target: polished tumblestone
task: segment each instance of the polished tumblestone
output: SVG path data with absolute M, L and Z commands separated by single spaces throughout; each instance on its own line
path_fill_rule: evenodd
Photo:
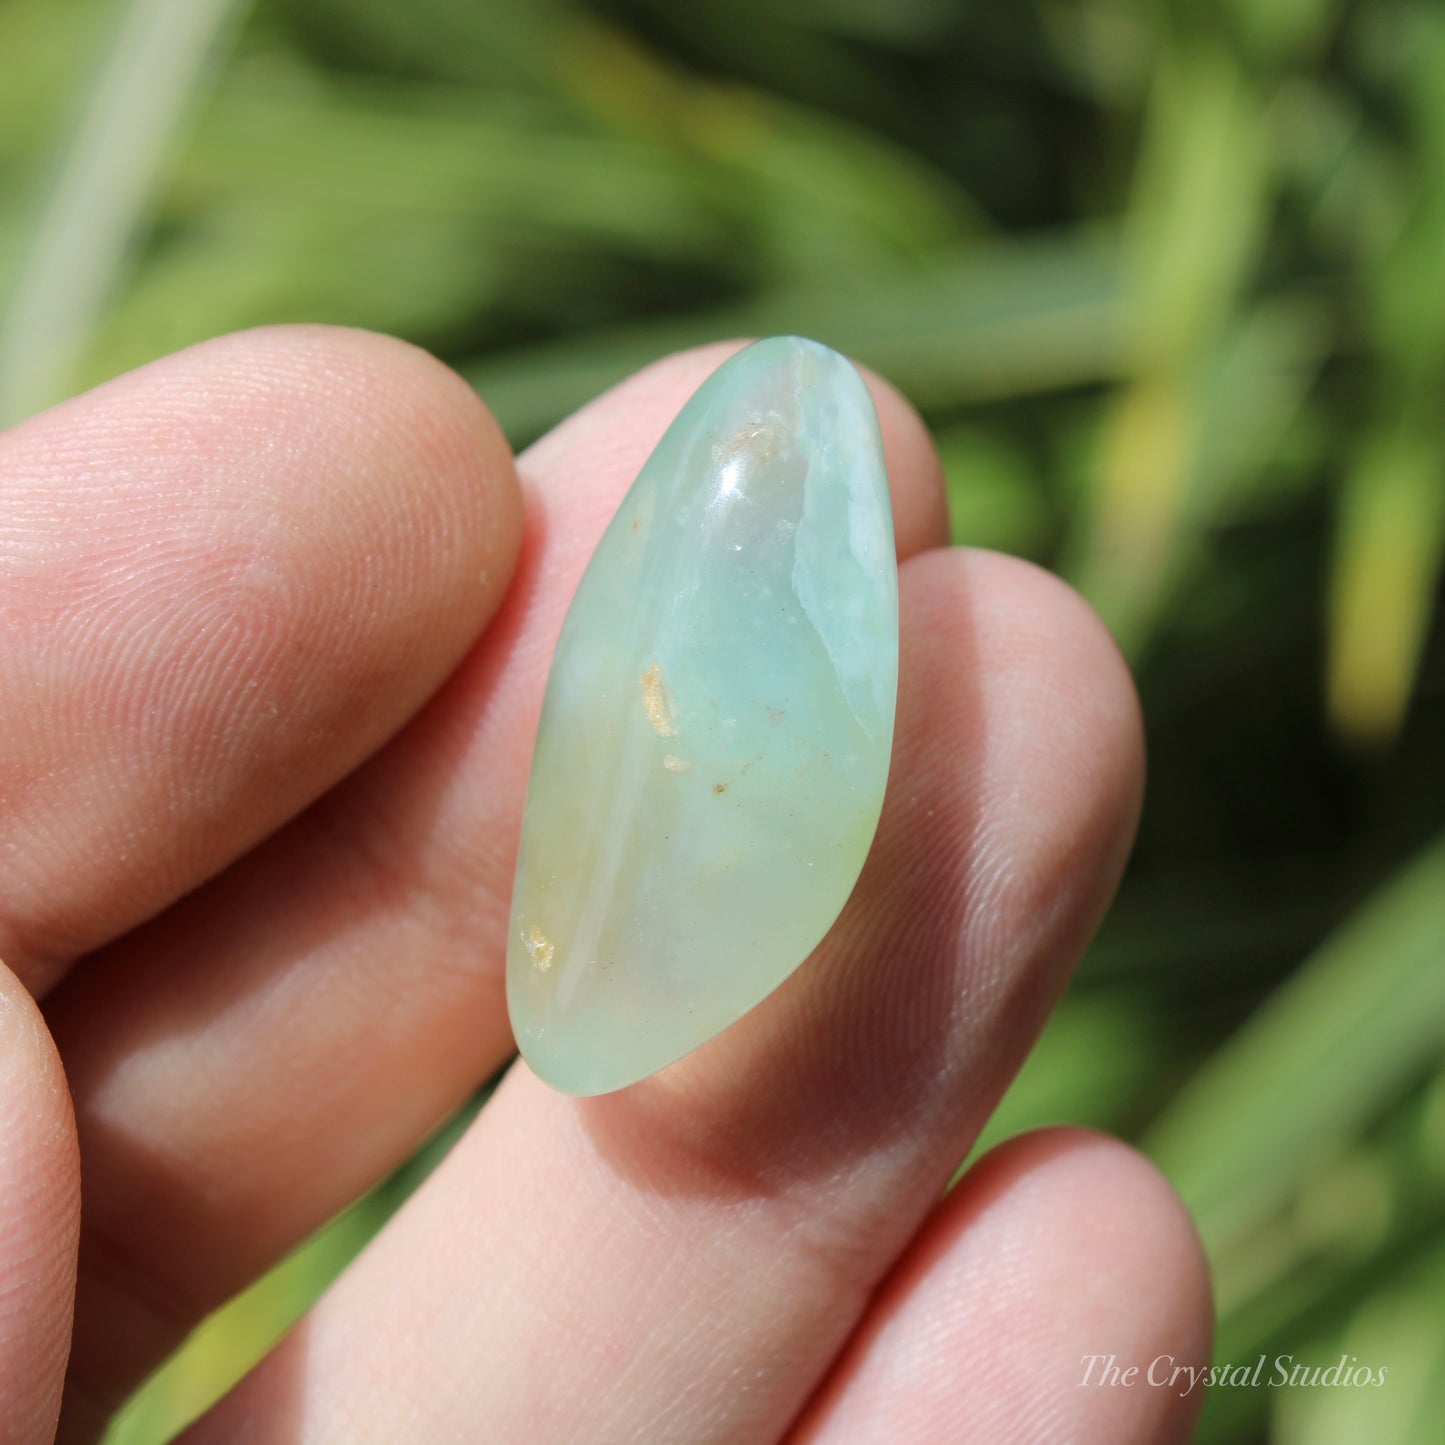
M 810 340 L 780 336 L 749 346 L 720 367 L 690 400 L 658 444 L 601 540 L 576 592 L 553 658 L 536 744 L 513 898 L 506 981 L 510 1014 L 522 1054 L 539 1077 L 570 1094 L 599 1094 L 639 1081 L 706 1041 L 764 998 L 798 967 L 832 924 L 854 886 L 877 826 L 890 759 L 897 678 L 897 581 L 887 481 L 876 414 L 864 382 L 846 358 Z

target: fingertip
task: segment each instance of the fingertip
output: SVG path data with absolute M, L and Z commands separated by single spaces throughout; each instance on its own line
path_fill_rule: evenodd
M 594 505 L 600 517 L 609 516 L 666 429 L 686 401 L 719 366 L 750 343 L 746 338 L 710 343 L 665 355 L 629 375 L 556 425 L 529 447 L 519 460 L 524 479 L 546 495 L 563 492 L 575 503 Z
M 0 573 L 8 646 L 0 662 L 0 743 L 11 775 L 26 784 L 25 805 L 0 822 L 0 942 L 33 989 L 47 987 L 75 955 L 93 949 L 199 883 L 297 811 L 376 748 L 426 700 L 470 647 L 507 590 L 521 535 L 521 497 L 510 453 L 496 423 L 465 382 L 425 352 L 389 337 L 329 326 L 278 326 L 217 338 L 151 364 L 38 416 L 0 439 L 0 528 L 17 562 Z
M 1142 798 L 1144 771 L 1143 725 L 1136 690 L 1121 653 L 1096 613 L 1079 594 L 1056 576 L 1028 561 L 980 549 L 950 547 L 917 557 L 901 573 L 902 603 L 913 643 L 933 660 L 912 667 L 913 712 L 928 717 L 950 704 L 967 726 L 974 756 L 953 755 L 972 792 L 968 814 L 976 832 L 972 847 L 976 864 L 1007 861 L 988 876 L 975 874 L 974 908 L 1052 929 L 1051 955 L 1069 963 L 1109 902 L 1132 843 Z M 902 746 L 923 745 L 921 732 L 901 737 Z M 951 671 L 941 668 L 946 657 L 956 660 Z
M 58 1415 L 70 1335 L 79 1223 L 79 1164 L 73 1113 L 59 1057 L 34 999 L 11 970 L 0 961 L 0 1204 L 0 1415 L 10 1440 L 39 1441 L 52 1439 Z
M 18 1158 L 14 1151 L 17 1135 L 44 1143 L 46 1156 L 73 1163 L 75 1159 L 75 1135 L 71 1101 L 61 1060 L 37 1001 L 16 974 L 0 958 L 0 1094 L 7 1106 L 0 1114 L 0 1146 L 9 1162 Z M 0 1240 L 5 1238 L 16 1216 L 0 1206 Z M 0 1169 L 0 1189 L 13 1186 L 17 1170 Z M 0 1269 L 0 1282 L 9 1277 Z
M 343 564 L 383 563 L 387 571 L 357 579 L 360 604 L 384 600 L 383 583 L 398 591 L 416 591 L 423 606 L 455 582 L 468 582 L 462 605 L 488 616 L 505 586 L 520 536 L 521 501 L 511 450 L 498 423 L 473 389 L 452 369 L 420 347 L 386 334 L 326 324 L 284 324 L 254 328 L 202 342 L 107 384 L 72 404 L 93 403 L 73 420 L 96 442 L 121 477 L 146 464 L 156 484 L 214 495 L 226 487 L 252 494 L 226 497 L 226 519 L 255 524 L 263 510 L 277 511 L 293 528 L 310 524 L 342 543 L 350 532 L 372 545 L 349 558 L 338 544 L 326 550 Z M 158 434 L 172 454 L 210 464 L 209 474 L 173 473 L 155 454 Z M 320 567 L 327 559 L 320 547 L 308 560 Z M 124 406 L 110 405 L 112 391 L 124 397 Z
M 315 515 L 327 510 L 360 511 L 357 521 L 395 548 L 396 580 L 441 593 L 452 579 L 469 584 L 461 601 L 481 618 L 491 614 L 507 582 L 521 536 L 521 496 L 511 451 L 500 426 L 477 393 L 458 374 L 426 350 L 391 335 L 320 323 L 258 327 L 199 344 L 159 363 L 185 373 L 195 393 L 218 392 L 218 406 L 200 422 L 200 440 L 216 443 L 224 463 L 248 435 L 254 438 L 257 457 L 282 457 L 287 450 L 314 452 L 322 466 L 306 474 L 281 475 L 276 479 Z
M 1069 1246 L 1081 1262 L 1093 1257 L 1118 1262 L 1135 1287 L 1122 1293 L 1124 1309 L 1146 1301 L 1171 1338 L 1191 1359 L 1207 1359 L 1212 1330 L 1212 1286 L 1207 1258 L 1194 1221 L 1171 1183 L 1144 1153 L 1115 1136 L 1078 1124 L 1039 1127 L 1000 1142 L 973 1163 L 948 1198 L 966 1222 L 995 1207 L 1017 1208 L 1020 1201 L 1062 1211 L 1062 1201 L 1072 1199 Z
M 1188 1440 L 1202 1400 L 1213 1329 L 1208 1272 L 1194 1226 L 1175 1193 L 1143 1155 L 1115 1139 L 1083 1128 L 1039 1129 L 1004 1142 L 975 1162 L 940 1206 L 882 1286 L 862 1326 L 807 1413 L 795 1439 L 809 1443 L 864 1438 L 906 1442 L 964 1438 L 980 1442 L 1046 1439 L 1149 1444 Z
M 895 541 L 900 559 L 946 545 L 950 532 L 942 462 L 929 429 L 912 403 L 890 382 L 867 367 L 859 366 L 877 410 L 895 496 Z M 899 485 L 899 478 L 908 478 L 906 488 Z
M 1027 1388 L 1021 1378 L 1031 1358 L 1054 1363 L 1045 1380 L 1055 1419 L 1088 1423 L 1082 1438 L 1160 1442 L 1189 1440 L 1202 1401 L 1213 1336 L 1212 1288 L 1208 1263 L 1192 1218 L 1171 1185 L 1147 1157 L 1118 1139 L 1088 1128 L 1060 1126 L 1035 1130 L 998 1145 L 970 1169 L 948 1200 L 947 1219 L 953 1238 L 972 1233 L 971 1255 L 991 1247 L 993 1262 L 979 1266 L 1016 1281 L 1019 1351 L 994 1363 L 1003 1376 L 998 1392 Z M 1117 1379 L 1103 1370 L 1110 1359 L 1121 1369 Z

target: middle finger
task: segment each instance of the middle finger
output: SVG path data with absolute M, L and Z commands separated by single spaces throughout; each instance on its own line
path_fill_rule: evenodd
M 551 1092 L 520 1062 L 458 1146 L 299 1327 L 187 1441 L 295 1438 L 393 1441 L 770 1441 L 785 1431 L 925 1214 L 1022 1056 L 1118 874 L 1138 799 L 1139 725 L 1126 672 L 1100 624 L 1059 582 L 997 554 L 935 551 L 900 569 L 900 681 L 893 765 L 876 840 L 848 905 L 811 958 L 757 1009 L 680 1063 L 631 1089 L 580 1101 Z

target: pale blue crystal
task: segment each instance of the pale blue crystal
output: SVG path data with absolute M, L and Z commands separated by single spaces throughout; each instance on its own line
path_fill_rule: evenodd
M 644 1078 L 704 1042 L 765 997 L 804 960 L 830 927 L 854 886 L 877 825 L 891 752 L 897 672 L 897 582 L 887 481 L 876 414 L 863 379 L 844 357 L 813 341 L 783 336 L 749 346 L 720 367 L 689 401 L 657 446 L 601 540 L 574 597 L 553 659 L 535 751 L 514 892 L 507 969 L 508 1006 L 522 1055 L 541 1078 L 570 1094 L 604 1093 Z

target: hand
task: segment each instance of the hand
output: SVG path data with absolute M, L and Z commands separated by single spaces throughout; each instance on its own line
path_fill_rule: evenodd
M 516 834 L 547 661 L 573 586 L 610 513 L 673 413 L 729 348 L 707 347 L 654 365 L 564 423 L 517 460 L 463 381 L 397 341 L 327 328 L 286 328 L 232 336 L 173 356 L 63 405 L 0 438 L 0 891 L 0 1410 L 10 1441 L 49 1439 L 70 1354 L 61 1438 L 92 1440 L 119 1401 L 200 1319 L 400 1161 L 509 1055 L 502 964 Z M 1082 1387 L 1083 1356 L 1207 1358 L 1209 1287 L 1188 1217 L 1153 1169 L 1123 1145 L 1077 1130 L 1048 1130 L 1005 1145 L 940 1194 L 1026 1052 L 1107 902 L 1128 849 L 1142 784 L 1140 725 L 1129 676 L 1100 624 L 1072 592 L 1029 564 L 948 547 L 938 462 L 919 420 L 894 391 L 875 381 L 892 476 L 901 569 L 902 671 L 893 772 L 879 833 L 854 897 L 815 956 L 753 1014 L 674 1068 L 624 1093 L 581 1101 L 551 1093 L 519 1063 L 443 1165 L 295 1331 L 187 1440 L 446 1442 L 1158 1441 L 1186 1437 L 1200 1391 Z

